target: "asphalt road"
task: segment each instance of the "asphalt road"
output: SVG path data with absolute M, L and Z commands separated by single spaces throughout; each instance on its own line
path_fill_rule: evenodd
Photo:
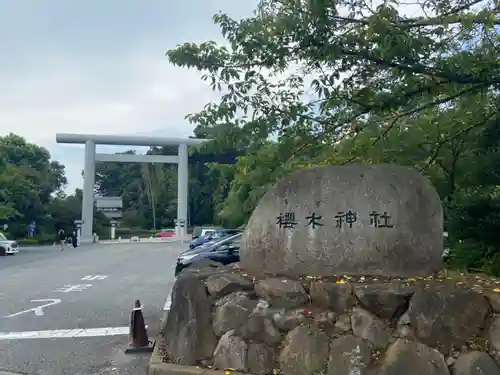
M 123 354 L 129 342 L 125 327 L 129 325 L 130 313 L 135 299 L 139 299 L 144 306 L 143 312 L 151 340 L 156 335 L 166 299 L 173 285 L 175 259 L 182 249 L 180 242 L 172 243 L 93 245 L 67 249 L 62 252 L 57 248 L 45 247 L 26 249 L 13 256 L 0 257 L 0 370 L 39 375 L 114 374 L 146 374 L 146 367 L 150 355 Z M 50 305 L 38 310 L 32 309 L 44 305 Z

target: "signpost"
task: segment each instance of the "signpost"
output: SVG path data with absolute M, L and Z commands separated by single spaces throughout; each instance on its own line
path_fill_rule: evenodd
M 80 246 L 81 231 L 82 223 L 83 225 L 83 220 L 78 219 L 74 221 L 74 223 L 76 227 L 77 245 Z
M 184 239 L 185 231 L 184 229 L 186 225 L 186 220 L 184 219 L 175 219 L 175 224 L 177 228 L 178 225 L 181 229 L 181 246 L 185 245 L 184 244 Z
M 112 197 L 108 197 L 97 196 L 95 199 L 97 209 L 103 213 L 110 221 L 111 226 L 110 231 L 110 239 L 114 241 L 116 234 L 116 229 L 119 225 L 120 220 L 122 216 L 123 202 L 122 198 L 117 196 Z
M 95 199 L 97 209 L 102 212 L 108 219 L 113 220 L 120 220 L 122 216 L 123 202 L 122 197 L 106 197 L 97 196 Z
M 119 223 L 118 220 L 110 220 L 111 227 L 110 230 L 110 239 L 113 240 L 115 239 L 116 229 Z

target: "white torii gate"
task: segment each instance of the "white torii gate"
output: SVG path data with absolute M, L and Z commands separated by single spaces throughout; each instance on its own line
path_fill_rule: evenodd
M 56 138 L 56 143 L 75 144 L 85 144 L 84 180 L 82 206 L 82 220 L 81 243 L 92 242 L 93 238 L 94 187 L 95 183 L 95 162 L 124 162 L 147 163 L 163 163 L 178 164 L 178 196 L 177 215 L 176 234 L 183 237 L 186 233 L 186 225 L 178 225 L 182 222 L 187 223 L 188 211 L 188 146 L 200 145 L 207 139 L 185 138 L 166 138 L 146 136 L 106 135 L 57 133 Z M 178 146 L 178 155 L 167 156 L 163 155 L 142 155 L 120 154 L 96 154 L 96 144 L 107 145 L 136 146 Z

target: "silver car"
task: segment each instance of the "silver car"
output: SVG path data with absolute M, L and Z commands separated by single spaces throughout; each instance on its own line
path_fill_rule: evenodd
M 13 255 L 19 252 L 19 250 L 17 242 L 12 240 L 8 240 L 1 232 L 0 234 L 0 256 L 7 255 Z

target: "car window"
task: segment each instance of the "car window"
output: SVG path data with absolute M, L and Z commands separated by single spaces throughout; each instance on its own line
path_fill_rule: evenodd
M 220 239 L 218 239 L 215 241 L 214 242 L 212 246 L 213 246 L 215 250 L 221 245 L 224 244 L 231 243 L 237 239 L 235 238 L 241 237 L 241 234 L 238 234 L 234 236 L 227 236 Z
M 222 238 L 229 235 L 228 234 L 227 232 L 226 232 L 213 232 L 213 238 L 220 239 L 218 238 Z
M 239 236 L 235 238 L 233 237 L 226 239 L 223 243 L 221 240 L 221 244 L 225 244 L 228 247 L 238 247 L 240 246 L 241 236 Z
M 225 230 L 223 228 L 213 227 L 208 227 L 206 228 L 201 229 L 200 234 L 200 236 L 204 236 L 208 233 L 211 233 L 223 231 Z

